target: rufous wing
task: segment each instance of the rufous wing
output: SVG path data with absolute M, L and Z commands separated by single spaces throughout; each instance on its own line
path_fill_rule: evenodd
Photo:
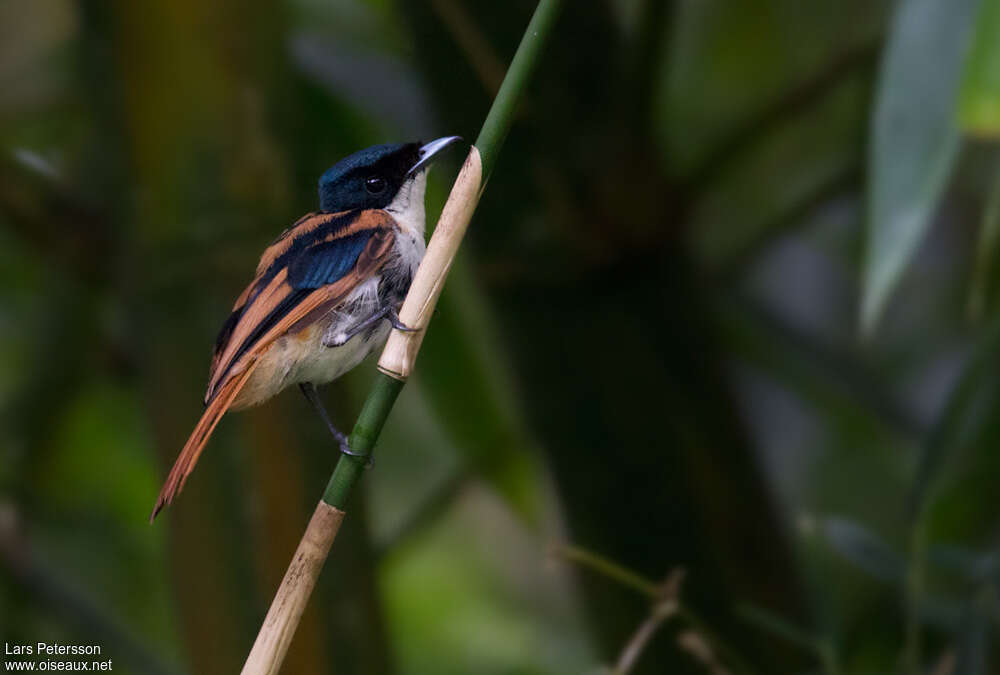
M 266 251 L 254 280 L 241 295 L 219 336 L 213 358 L 206 398 L 207 407 L 174 464 L 156 502 L 150 520 L 179 493 L 216 426 L 252 375 L 259 357 L 281 336 L 296 333 L 334 310 L 350 296 L 351 292 L 379 271 L 393 251 L 394 233 L 391 217 L 383 211 L 360 211 L 341 214 L 320 214 L 302 219 Z

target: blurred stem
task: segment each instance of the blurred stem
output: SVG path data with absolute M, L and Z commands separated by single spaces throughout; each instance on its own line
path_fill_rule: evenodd
M 736 650 L 726 642 L 697 614 L 687 606 L 678 602 L 678 616 L 696 631 L 702 634 L 707 641 L 716 648 L 724 661 L 728 662 L 734 671 L 747 675 L 751 675 L 756 671 Z
M 648 617 L 639 626 L 625 645 L 613 670 L 611 675 L 627 675 L 638 661 L 646 647 L 663 624 L 671 618 L 678 614 L 678 599 L 683 578 L 683 570 L 675 569 L 664 584 L 666 589 L 661 599 L 653 605 Z
M 948 395 L 944 408 L 923 442 L 919 459 L 908 509 L 914 529 L 920 524 L 933 498 L 935 479 L 943 464 L 960 446 L 968 437 L 970 425 L 977 423 L 974 419 L 978 408 L 976 402 L 982 391 L 985 382 L 989 382 L 996 371 L 1000 354 L 1000 314 L 995 314 L 986 325 L 963 369 L 961 374 Z
M 813 221 L 809 218 L 818 210 L 837 198 L 855 192 L 862 183 L 861 157 L 853 159 L 840 169 L 832 173 L 827 180 L 818 185 L 772 219 L 762 225 L 752 238 L 728 256 L 715 264 L 713 269 L 709 270 L 720 285 L 728 285 L 739 280 L 742 275 L 754 264 L 759 262 L 761 254 L 771 251 L 770 245 L 796 228 L 802 226 L 807 226 Z
M 485 35 L 479 29 L 463 5 L 455 0 L 431 0 L 432 7 L 464 53 L 488 94 L 492 95 L 496 94 L 504 78 L 504 71 L 502 63 L 492 49 Z
M 989 301 L 993 262 L 1000 244 L 1000 167 L 998 167 L 983 215 L 979 239 L 976 247 L 973 279 L 968 305 L 969 316 L 974 320 L 980 320 L 985 314 Z
M 742 154 L 774 127 L 783 123 L 807 110 L 826 95 L 837 85 L 860 72 L 866 72 L 874 67 L 882 42 L 882 35 L 865 40 L 841 53 L 814 75 L 788 90 L 771 104 L 738 124 L 706 154 L 705 158 L 690 172 L 684 182 L 692 200 L 697 199 L 715 180 L 722 169 L 734 158 Z
M 790 323 L 776 312 L 752 298 L 730 295 L 716 305 L 716 315 L 724 328 L 723 334 L 725 343 L 741 360 L 776 376 L 780 383 L 820 409 L 833 411 L 845 429 L 858 424 L 869 435 L 885 435 L 886 440 L 916 443 L 927 432 L 926 425 L 894 400 L 875 374 L 850 351 L 831 348 Z
M 697 632 L 709 643 L 736 672 L 749 674 L 755 671 L 743 657 L 716 634 L 701 617 L 681 600 L 676 572 L 672 574 L 662 583 L 657 583 L 630 569 L 601 555 L 583 548 L 568 544 L 555 544 L 551 550 L 552 555 L 604 576 L 636 591 L 654 601 L 654 605 L 651 617 L 662 613 L 663 602 L 675 603 L 670 609 L 669 615 L 660 617 L 656 624 L 660 623 L 671 615 L 675 615 Z
M 824 673 L 828 675 L 840 675 L 841 671 L 837 658 L 836 651 L 832 642 L 829 638 L 821 638 L 816 643 L 816 650 Z
M 676 13 L 676 0 L 642 0 L 642 5 L 638 13 L 637 33 L 632 54 L 633 65 L 629 70 L 631 83 L 623 94 L 623 100 L 628 101 L 629 121 L 639 133 L 652 132 L 652 120 L 655 98 L 659 81 L 662 55 L 668 53 L 667 41 L 673 39 L 676 34 L 673 24 Z
M 905 622 L 904 644 L 902 658 L 904 673 L 917 673 L 922 672 L 921 662 L 922 642 L 920 619 L 920 609 L 924 589 L 926 544 L 922 519 L 918 517 L 914 522 L 911 533 L 909 565 L 906 581 Z
M 840 675 L 840 669 L 833 640 L 828 636 L 816 637 L 768 610 L 756 606 L 743 604 L 737 607 L 737 614 L 741 618 L 806 651 L 816 656 L 822 667 L 822 671 L 828 675 Z
M 600 574 L 640 593 L 654 600 L 660 599 L 662 595 L 662 590 L 660 585 L 625 567 L 600 555 L 582 548 L 567 544 L 556 544 L 552 549 L 553 555 Z
M 971 429 L 986 422 L 977 418 L 981 406 L 978 401 L 983 392 L 984 382 L 991 382 L 997 366 L 998 345 L 1000 341 L 1000 313 L 987 323 L 963 369 L 962 373 L 948 395 L 944 408 L 924 441 L 918 461 L 913 489 L 909 499 L 910 541 L 905 591 L 905 639 L 900 661 L 906 673 L 919 672 L 922 648 L 922 637 L 920 621 L 920 607 L 925 588 L 927 545 L 926 521 L 933 502 L 935 482 L 945 462 L 961 449 L 971 436 Z

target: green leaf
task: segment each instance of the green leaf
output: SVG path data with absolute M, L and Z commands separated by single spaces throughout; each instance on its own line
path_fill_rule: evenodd
M 903 0 L 896 11 L 880 72 L 876 103 L 872 123 L 869 162 L 869 212 L 860 315 L 862 332 L 870 335 L 926 230 L 948 180 L 959 145 L 959 132 L 954 118 L 959 76 L 976 0 Z
M 986 582 L 1000 571 L 1000 554 L 996 551 L 983 552 L 959 546 L 942 544 L 929 547 L 928 552 L 928 562 L 938 569 L 958 575 L 967 581 L 974 583 L 982 583 Z
M 984 328 L 962 372 L 948 396 L 946 404 L 922 445 L 916 469 L 913 491 L 910 498 L 910 512 L 918 518 L 932 499 L 931 491 L 949 460 L 955 461 L 961 450 L 972 444 L 995 417 L 999 393 L 995 374 L 1000 356 L 1000 314 L 997 314 Z M 967 484 L 965 498 L 969 497 Z
M 831 517 L 823 521 L 822 532 L 832 548 L 844 558 L 875 578 L 891 582 L 901 582 L 905 574 L 906 565 L 904 559 L 877 535 L 858 523 L 846 519 Z
M 963 131 L 972 135 L 993 138 L 1000 138 L 1000 0 L 982 0 L 975 24 L 975 30 L 969 55 L 965 65 L 959 102 L 959 123 Z
M 993 269 L 993 263 L 1000 240 L 1000 172 L 998 172 L 985 209 L 975 255 L 975 265 L 969 301 L 969 313 L 975 320 L 982 317 L 989 302 L 990 288 L 990 281 Z

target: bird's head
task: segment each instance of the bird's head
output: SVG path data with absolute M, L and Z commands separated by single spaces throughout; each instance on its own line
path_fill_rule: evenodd
M 376 145 L 357 152 L 343 159 L 325 172 L 319 181 L 320 210 L 329 212 L 360 208 L 364 209 L 387 208 L 404 198 L 408 205 L 416 183 L 423 187 L 426 169 L 432 160 L 440 151 L 462 139 L 456 136 L 441 138 L 426 144 L 416 143 Z M 423 189 L 420 193 L 421 210 Z

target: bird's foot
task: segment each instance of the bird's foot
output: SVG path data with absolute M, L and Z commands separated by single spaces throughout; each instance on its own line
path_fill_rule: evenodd
M 322 402 L 314 385 L 310 382 L 299 383 L 301 391 L 320 416 L 328 430 L 339 446 L 341 453 L 352 457 L 361 458 L 367 458 L 366 465 L 366 469 L 374 464 L 371 453 L 365 454 L 357 453 L 351 450 L 349 437 L 334 426 Z
M 348 437 L 343 437 L 342 439 L 338 439 L 340 447 L 340 452 L 345 455 L 352 457 L 366 460 L 365 464 L 365 468 L 371 468 L 374 464 L 374 460 L 373 453 L 358 453 L 351 450 Z
M 395 308 L 391 307 L 387 307 L 387 317 L 394 329 L 404 332 L 416 332 L 419 328 L 410 327 L 402 323 Z
M 389 321 L 393 328 L 405 332 L 413 332 L 417 330 L 402 323 L 395 308 L 390 305 L 381 308 L 368 317 L 349 329 L 335 333 L 331 335 L 324 336 L 322 343 L 325 347 L 341 347 L 354 337 L 374 324 L 384 319 Z

